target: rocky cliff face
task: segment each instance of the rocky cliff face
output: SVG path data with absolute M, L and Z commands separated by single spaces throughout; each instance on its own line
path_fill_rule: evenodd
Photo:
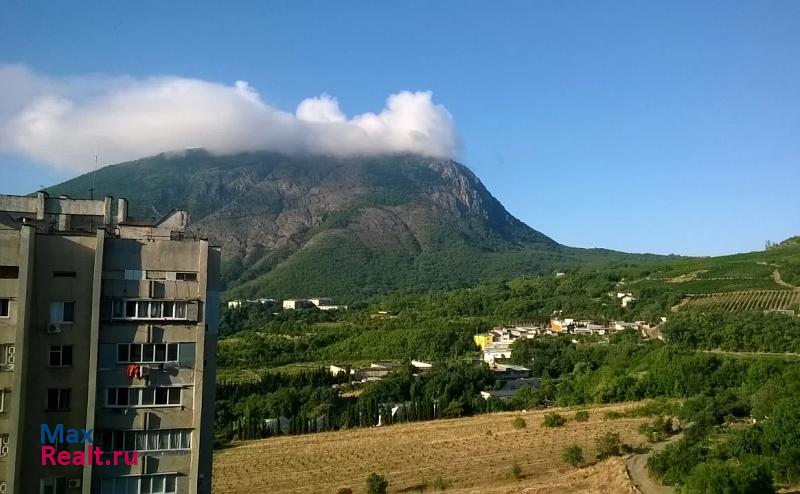
M 562 246 L 512 217 L 469 169 L 453 161 L 406 155 L 353 158 L 340 158 L 313 156 L 291 157 L 270 153 L 251 153 L 220 157 L 198 150 L 169 155 L 165 154 L 104 168 L 93 177 L 88 174 L 49 189 L 51 194 L 63 193 L 82 198 L 94 180 L 96 193 L 129 198 L 132 214 L 158 216 L 176 207 L 189 209 L 192 231 L 222 246 L 229 286 L 242 286 L 241 290 L 260 295 L 297 296 L 305 278 L 316 289 L 331 289 L 320 277 L 321 263 L 339 261 L 339 269 L 355 269 L 346 284 L 358 286 L 366 268 L 382 270 L 376 281 L 387 289 L 404 289 L 410 275 L 420 284 L 434 282 L 419 272 L 426 266 L 435 266 L 438 256 L 461 256 L 463 263 L 484 264 L 481 256 L 524 250 L 559 252 Z M 463 277 L 454 272 L 445 278 L 471 280 L 483 273 L 465 264 Z M 293 279 L 287 291 L 277 285 Z M 342 273 L 334 273 L 336 280 L 343 280 Z M 278 276 L 282 281 L 265 281 Z

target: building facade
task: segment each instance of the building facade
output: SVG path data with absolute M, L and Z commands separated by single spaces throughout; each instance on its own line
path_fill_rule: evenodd
M 205 240 L 185 237 L 188 214 L 175 210 L 156 222 L 128 217 L 126 200 L 120 198 L 114 213 L 111 199 L 83 200 L 52 198 L 41 192 L 35 197 L 0 196 L 0 493 L 40 494 L 107 493 L 211 493 L 216 340 L 219 303 L 220 251 Z M 53 463 L 42 456 L 46 444 L 69 460 Z M 79 441 L 56 436 L 59 426 L 65 431 L 84 431 Z M 88 459 L 98 447 L 104 452 L 90 465 Z M 128 453 L 115 458 L 116 450 Z

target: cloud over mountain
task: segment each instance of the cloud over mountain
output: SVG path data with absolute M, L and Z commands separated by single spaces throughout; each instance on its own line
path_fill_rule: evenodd
M 292 114 L 266 104 L 255 89 L 242 80 L 230 85 L 189 78 L 162 76 L 142 79 L 96 75 L 73 77 L 51 77 L 39 74 L 22 65 L 0 65 L 0 151 L 21 154 L 63 168 L 82 170 L 92 166 L 94 154 L 99 153 L 104 162 L 119 162 L 167 151 L 201 147 L 216 153 L 267 150 L 289 153 L 317 153 L 344 156 L 393 152 L 409 152 L 438 157 L 456 157 L 458 140 L 452 117 L 445 107 L 433 102 L 431 93 L 402 91 L 389 96 L 383 109 L 377 113 L 365 113 L 349 117 L 342 112 L 335 98 L 328 95 L 304 99 Z

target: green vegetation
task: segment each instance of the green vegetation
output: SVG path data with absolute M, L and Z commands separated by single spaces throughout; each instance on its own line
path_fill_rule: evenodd
M 524 477 L 522 471 L 521 467 L 517 461 L 515 461 L 512 466 L 511 471 L 512 478 L 517 479 L 515 480 L 520 480 Z
M 481 390 L 493 388 L 495 377 L 485 366 L 476 366 L 463 362 L 456 362 L 435 368 L 429 373 L 416 378 L 409 367 L 403 367 L 382 380 L 365 386 L 358 396 L 343 397 L 339 391 L 347 386 L 341 379 L 332 377 L 325 369 L 292 374 L 265 372 L 258 381 L 218 384 L 215 432 L 218 445 L 233 440 L 261 438 L 279 433 L 280 417 L 284 417 L 286 433 L 296 434 L 352 427 L 363 427 L 400 422 L 456 417 L 489 411 L 500 404 L 488 403 L 478 394 Z
M 434 490 L 443 491 L 449 487 L 450 483 L 445 478 L 439 475 L 433 480 L 432 486 Z
M 597 451 L 597 455 L 598 459 L 604 459 L 613 456 L 618 456 L 622 454 L 622 443 L 619 434 L 614 432 L 608 432 L 595 439 L 595 444 Z
M 743 461 L 727 462 L 715 460 L 702 464 L 692 471 L 686 482 L 683 491 L 689 494 L 771 494 L 775 492 L 769 469 L 765 463 L 750 458 Z
M 562 455 L 564 462 L 571 466 L 575 467 L 579 467 L 583 463 L 584 459 L 583 455 L 583 451 L 581 447 L 577 445 L 571 445 L 565 449 Z
M 645 423 L 640 426 L 639 431 L 641 433 L 647 437 L 649 441 L 653 443 L 662 441 L 669 435 L 673 433 L 672 421 L 659 415 L 652 423 Z
M 585 422 L 589 420 L 589 412 L 586 410 L 580 410 L 575 413 L 574 421 L 579 422 Z
M 689 312 L 679 314 L 669 319 L 663 331 L 668 342 L 678 346 L 708 350 L 772 352 L 779 353 L 789 352 L 800 353 L 800 318 L 786 316 L 782 314 L 765 314 L 760 312 L 740 313 L 700 313 Z
M 389 482 L 382 476 L 373 472 L 368 478 L 366 483 L 367 487 L 367 494 L 386 494 L 388 488 Z
M 515 429 L 523 429 L 527 426 L 526 422 L 523 418 L 518 416 L 514 419 L 513 424 L 512 424 Z
M 555 412 L 551 412 L 544 415 L 543 424 L 546 427 L 551 427 L 551 428 L 563 426 L 566 422 L 565 418 L 561 415 Z

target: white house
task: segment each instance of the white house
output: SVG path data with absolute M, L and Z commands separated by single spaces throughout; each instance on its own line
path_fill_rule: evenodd
M 508 343 L 496 342 L 484 347 L 483 356 L 483 360 L 491 365 L 494 364 L 496 359 L 506 359 L 511 358 L 512 351 Z

